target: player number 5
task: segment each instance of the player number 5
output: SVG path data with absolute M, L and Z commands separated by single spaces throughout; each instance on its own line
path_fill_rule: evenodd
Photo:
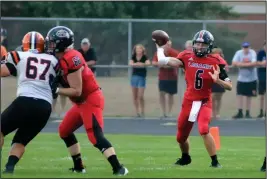
M 30 79 L 36 79 L 38 74 L 38 70 L 37 65 L 44 65 L 45 67 L 42 73 L 41 74 L 38 78 L 40 79 L 38 80 L 46 80 L 46 75 L 49 69 L 51 62 L 51 61 L 43 59 L 40 60 L 40 61 L 35 57 L 29 57 L 27 60 L 26 73 L 26 77 Z
M 196 71 L 195 78 L 195 89 L 199 90 L 202 89 L 203 85 L 203 77 L 202 79 L 201 74 L 205 73 L 204 72 L 204 70 L 200 69 Z

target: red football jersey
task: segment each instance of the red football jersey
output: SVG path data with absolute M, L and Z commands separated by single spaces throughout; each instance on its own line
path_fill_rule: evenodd
M 82 67 L 84 67 L 83 71 L 82 72 L 82 93 L 80 97 L 70 97 L 70 100 L 75 103 L 78 103 L 86 100 L 87 96 L 100 88 L 93 73 L 87 65 L 81 53 L 75 50 L 71 50 L 67 52 L 66 52 L 59 62 L 60 62 L 60 66 L 63 72 L 63 77 L 66 83 L 67 83 L 67 75 L 78 70 Z
M 214 83 L 210 75 L 209 76 L 209 72 L 213 72 L 213 66 L 214 66 L 216 70 L 216 65 L 225 66 L 226 64 L 225 60 L 217 54 L 210 54 L 205 57 L 198 57 L 191 51 L 185 50 L 179 54 L 177 58 L 181 60 L 183 62 L 185 71 L 185 78 L 187 86 L 185 91 L 184 98 L 190 100 L 195 101 L 207 99 L 210 99 L 212 91 L 211 92 L 212 84 Z

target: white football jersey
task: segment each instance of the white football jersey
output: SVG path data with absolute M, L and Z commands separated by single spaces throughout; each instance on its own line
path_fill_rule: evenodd
M 17 82 L 18 86 L 17 92 L 17 96 L 22 96 L 29 97 L 46 100 L 51 104 L 53 100 L 51 88 L 49 83 L 51 76 L 55 78 L 56 74 L 56 68 L 58 64 L 58 60 L 52 55 L 47 54 L 43 53 L 36 53 L 29 51 L 25 52 L 13 51 L 8 53 L 6 64 L 10 63 L 15 67 L 17 74 L 17 78 L 18 78 Z

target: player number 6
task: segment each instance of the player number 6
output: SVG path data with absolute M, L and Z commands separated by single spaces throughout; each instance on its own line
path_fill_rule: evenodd
M 204 73 L 204 70 L 200 69 L 199 68 L 196 72 L 195 77 L 195 89 L 199 90 L 202 89 L 203 85 L 203 79 L 200 75 Z

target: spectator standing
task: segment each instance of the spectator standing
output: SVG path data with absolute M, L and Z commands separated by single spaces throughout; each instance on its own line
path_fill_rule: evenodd
M 237 94 L 238 110 L 237 114 L 232 117 L 235 118 L 242 118 L 244 117 L 243 112 L 243 100 L 245 97 L 246 101 L 246 112 L 245 117 L 247 118 L 251 118 L 250 112 L 251 106 L 251 97 L 255 97 L 257 94 L 257 81 L 258 79 L 257 74 L 257 70 L 256 66 L 257 66 L 256 52 L 252 49 L 251 50 L 250 45 L 247 41 L 242 44 L 242 49 L 237 51 L 234 56 L 232 62 L 232 66 L 240 68 L 239 69 L 237 83 Z
M 143 45 L 139 44 L 136 44 L 133 49 L 132 58 L 129 63 L 129 64 L 132 68 L 131 85 L 132 89 L 133 99 L 135 110 L 138 118 L 139 117 L 144 117 L 145 113 L 145 105 L 144 94 L 146 86 L 146 81 L 147 71 L 146 67 L 150 65 L 150 62 L 146 54 L 146 51 Z
M 216 119 L 220 118 L 220 112 L 222 100 L 222 97 L 225 92 L 225 89 L 219 85 L 215 83 L 214 83 L 212 87 L 212 108 L 213 115 L 212 113 L 212 118 Z M 221 48 L 215 47 L 212 51 L 213 54 L 219 54 L 223 59 L 224 57 L 224 56 L 223 52 Z M 227 64 L 226 67 L 226 71 L 229 71 L 229 69 L 227 62 L 224 62 Z
M 165 118 L 171 116 L 171 112 L 173 107 L 174 101 L 174 95 L 177 94 L 177 89 L 178 81 L 177 83 L 178 77 L 178 70 L 179 69 L 170 67 L 167 65 L 164 66 L 160 65 L 160 67 L 158 64 L 157 51 L 154 55 L 152 62 L 153 66 L 159 67 L 158 79 L 159 79 L 158 85 L 159 91 L 159 100 L 162 111 L 162 115 L 163 114 L 161 118 Z M 170 40 L 167 45 L 170 47 L 165 50 L 166 56 L 174 57 L 178 57 L 179 52 L 172 48 L 171 47 L 172 44 Z M 168 108 L 166 111 L 166 103 L 168 103 Z
M 258 69 L 258 83 L 259 81 L 258 89 L 258 93 L 260 97 L 260 114 L 256 117 L 261 118 L 265 116 L 266 116 L 266 112 L 264 109 L 264 105 L 266 89 L 266 42 L 265 42 L 262 50 L 261 50 L 257 53 Z M 265 111 L 265 115 L 264 112 L 264 110 Z
M 83 40 L 82 38 L 81 44 L 81 48 L 77 50 L 83 55 L 83 56 L 88 66 L 93 72 L 94 74 L 96 69 L 95 69 L 94 65 L 96 65 L 97 57 L 96 58 L 96 53 L 93 47 L 91 47 L 91 44 L 88 38 L 84 38 Z

